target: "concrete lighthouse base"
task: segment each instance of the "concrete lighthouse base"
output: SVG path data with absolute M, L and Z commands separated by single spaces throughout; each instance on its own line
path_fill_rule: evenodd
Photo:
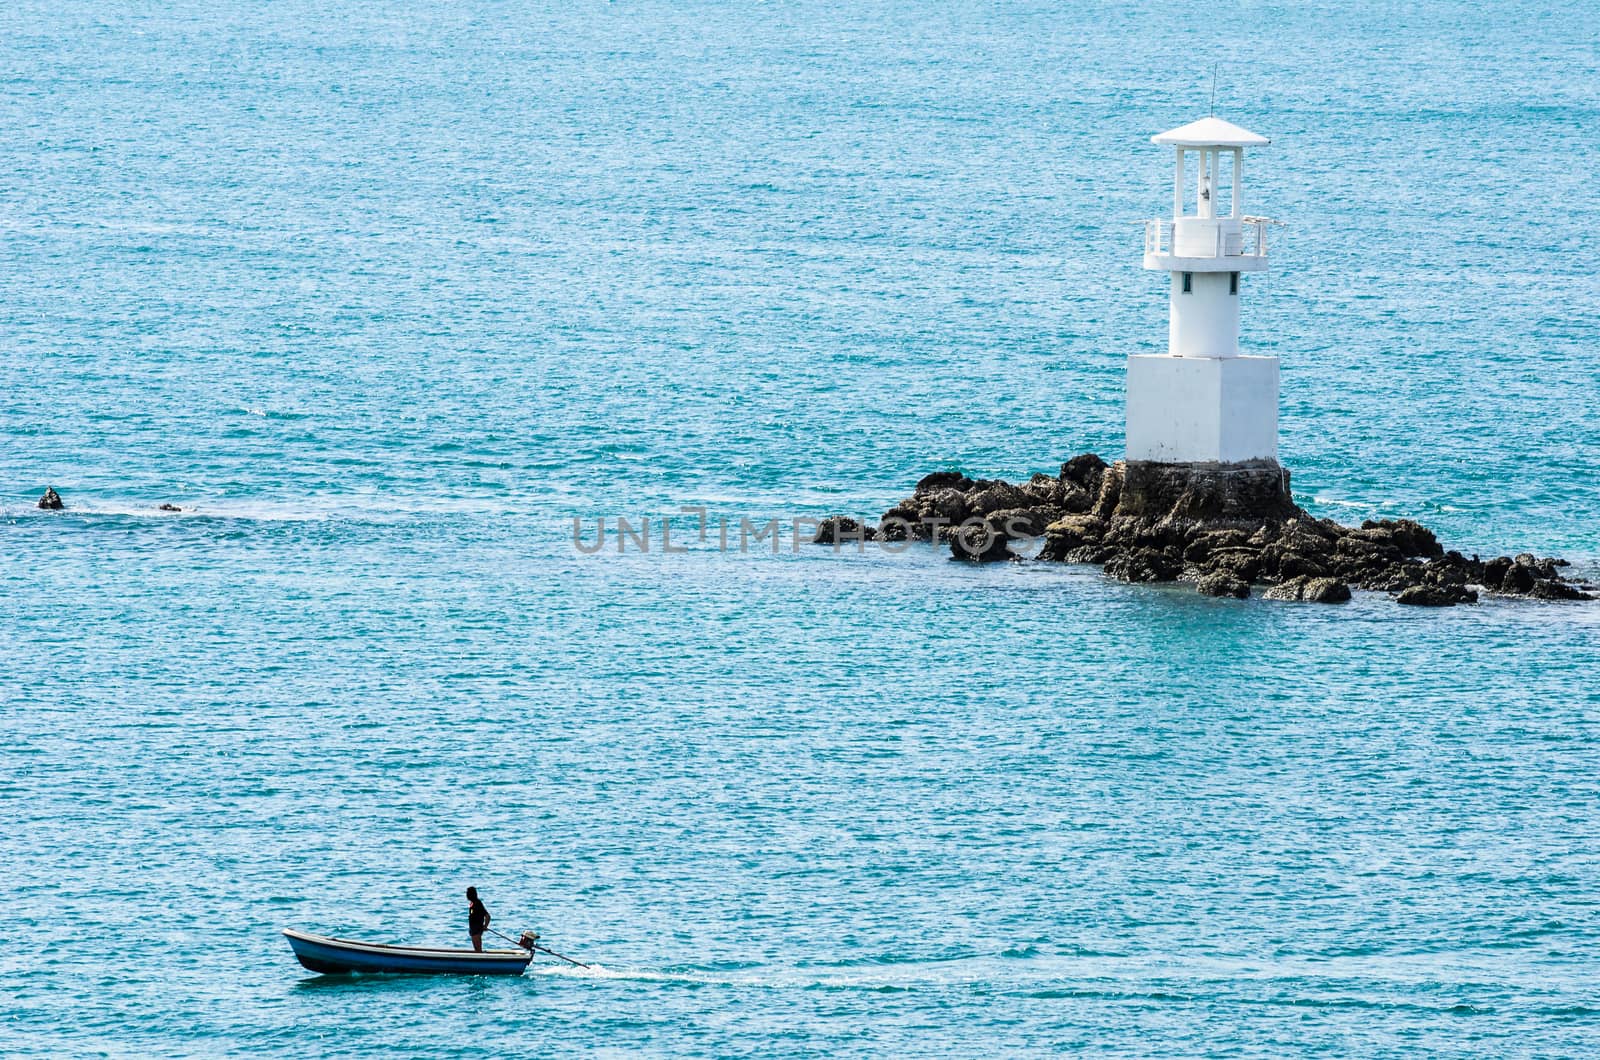
M 1176 463 L 1128 460 L 1119 466 L 1121 479 L 1113 516 L 1155 523 L 1177 521 L 1207 524 L 1212 529 L 1228 526 L 1257 526 L 1267 522 L 1281 522 L 1303 514 L 1292 498 L 1289 472 L 1274 459 L 1233 463 Z
M 1128 358 L 1126 416 L 1126 453 L 1128 460 L 1173 463 L 1236 463 L 1277 459 L 1279 360 L 1274 357 L 1240 356 L 1221 358 L 1183 357 L 1167 355 L 1135 355 Z

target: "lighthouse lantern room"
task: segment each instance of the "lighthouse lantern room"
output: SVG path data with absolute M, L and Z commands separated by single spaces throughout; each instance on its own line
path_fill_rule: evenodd
M 1166 354 L 1130 356 L 1128 365 L 1126 443 L 1127 459 L 1179 463 L 1234 463 L 1276 459 L 1279 367 L 1276 357 L 1241 356 L 1237 345 L 1242 275 L 1267 269 L 1267 228 L 1273 221 L 1244 214 L 1244 148 L 1268 144 L 1269 140 L 1213 116 L 1152 137 L 1154 143 L 1174 147 L 1173 217 L 1146 222 L 1144 268 L 1169 273 L 1169 340 Z

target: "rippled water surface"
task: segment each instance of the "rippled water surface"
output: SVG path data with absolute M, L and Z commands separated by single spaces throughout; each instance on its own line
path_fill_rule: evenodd
M 0 432 L 0 845 L 7 944 L 0 953 L 0 1053 L 28 1056 L 1023 1054 L 1582 1056 L 1600 1051 L 1599 607 L 1511 603 L 1420 613 L 1369 595 L 1335 608 L 1209 600 L 1062 566 L 957 567 L 934 551 L 722 550 L 680 514 L 672 554 L 574 550 L 571 518 L 655 517 L 695 504 L 736 520 L 882 511 L 931 468 L 1022 477 L 1083 450 L 1120 451 L 1122 357 L 1165 343 L 1165 280 L 1140 270 L 1138 220 L 1165 210 L 1169 161 L 1146 137 L 1204 114 L 1218 60 L 1218 112 L 1275 140 L 1249 159 L 1250 209 L 1282 218 L 1270 275 L 1246 278 L 1244 344 L 1283 357 L 1283 452 L 1301 501 L 1323 516 L 1414 515 L 1464 551 L 1559 553 L 1600 574 L 1600 286 L 1594 268 L 1600 19 L 1592 5 L 1021 5 L 48 4 L 25 0 L 0 10 Z M 597 970 L 542 964 L 521 980 L 326 980 L 301 971 L 277 934 L 284 925 L 400 941 L 461 940 L 465 884 L 476 883 L 506 930 L 532 927 Z M 47 484 L 67 498 L 63 514 L 31 507 Z

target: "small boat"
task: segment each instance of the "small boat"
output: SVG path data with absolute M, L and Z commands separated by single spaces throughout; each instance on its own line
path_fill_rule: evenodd
M 314 972 L 325 974 L 373 973 L 422 974 L 521 975 L 534 957 L 530 949 L 476 951 L 472 950 L 390 945 L 322 936 L 286 928 L 283 933 L 301 965 Z

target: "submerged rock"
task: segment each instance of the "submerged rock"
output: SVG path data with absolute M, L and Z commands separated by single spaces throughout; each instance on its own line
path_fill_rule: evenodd
M 163 503 L 158 508 L 159 511 L 170 512 L 180 512 L 183 510 L 179 507 L 168 503 Z
M 52 487 L 48 487 L 37 503 L 37 508 L 45 510 L 62 510 L 65 506 L 59 494 Z

